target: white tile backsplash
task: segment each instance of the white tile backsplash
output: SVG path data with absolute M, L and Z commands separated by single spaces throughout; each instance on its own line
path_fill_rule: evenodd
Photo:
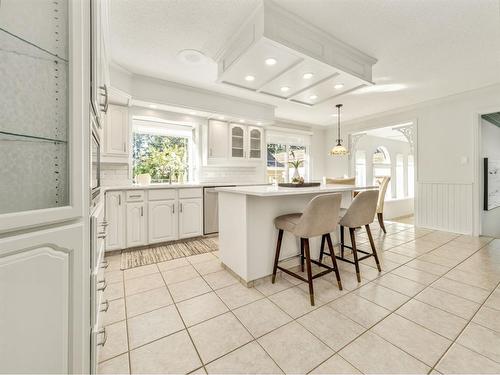
M 132 181 L 129 176 L 129 168 L 128 164 L 115 164 L 101 163 L 101 182 L 102 186 L 110 186 L 125 185 L 132 184 Z
M 199 181 L 203 183 L 211 182 L 222 183 L 227 182 L 234 183 L 232 182 L 251 183 L 261 183 L 265 182 L 265 172 L 261 166 L 234 166 L 229 167 L 217 166 L 205 166 L 201 168 L 199 176 Z

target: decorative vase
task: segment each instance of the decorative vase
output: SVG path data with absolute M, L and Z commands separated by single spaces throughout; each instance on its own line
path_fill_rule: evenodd
M 293 179 L 297 179 L 300 178 L 300 175 L 298 171 L 298 167 L 297 169 L 296 167 L 293 175 Z

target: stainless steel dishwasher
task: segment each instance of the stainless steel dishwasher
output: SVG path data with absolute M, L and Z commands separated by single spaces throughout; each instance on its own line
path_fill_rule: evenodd
M 204 211 L 203 209 L 204 217 L 204 233 L 205 235 L 219 232 L 218 231 L 218 194 L 215 189 L 222 186 L 206 186 L 203 188 L 204 194 Z M 225 187 L 232 187 L 237 185 L 222 185 Z

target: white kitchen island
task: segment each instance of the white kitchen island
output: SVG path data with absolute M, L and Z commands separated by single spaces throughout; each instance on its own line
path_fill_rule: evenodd
M 316 195 L 330 193 L 342 193 L 342 207 L 347 209 L 352 199 L 352 191 L 357 190 L 373 189 L 377 186 L 330 185 L 304 188 L 284 188 L 270 185 L 260 186 L 221 187 L 216 189 L 219 193 L 219 255 L 222 262 L 227 268 L 240 277 L 243 282 L 250 286 L 252 281 L 271 275 L 274 261 L 277 233 L 273 223 L 274 218 L 280 215 L 297 212 L 302 212 L 309 201 Z M 299 239 L 289 233 L 285 232 L 283 239 L 280 260 L 300 254 Z M 319 253 L 320 238 L 311 239 L 311 256 L 316 258 Z

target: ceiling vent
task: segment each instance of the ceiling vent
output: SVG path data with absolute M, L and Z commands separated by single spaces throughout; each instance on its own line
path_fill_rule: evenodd
M 372 85 L 372 67 L 377 60 L 308 23 L 269 0 L 265 0 L 263 4 L 235 35 L 217 59 L 218 65 L 218 82 L 309 106 L 315 106 L 366 86 Z

